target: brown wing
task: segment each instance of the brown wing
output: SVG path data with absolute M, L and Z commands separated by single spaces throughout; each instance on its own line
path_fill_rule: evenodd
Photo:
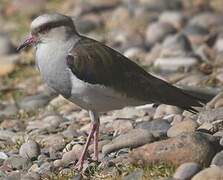
M 186 94 L 179 89 L 151 75 L 144 70 L 139 66 L 127 58 L 111 48 L 106 46 L 101 43 L 91 39 L 83 37 L 81 39 L 75 46 L 67 58 L 67 64 L 75 76 L 84 81 L 94 84 L 100 84 L 111 88 L 129 97 L 145 102 L 161 103 L 166 104 L 178 106 L 188 110 L 192 110 L 191 106 L 201 106 L 199 100 L 191 96 Z

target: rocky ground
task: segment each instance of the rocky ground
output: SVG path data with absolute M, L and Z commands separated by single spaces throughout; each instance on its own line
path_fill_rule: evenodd
M 221 91 L 223 83 L 223 15 L 222 11 L 223 4 L 222 0 L 181 0 L 91 0 L 87 1 L 79 0 L 48 0 L 11 0 L 2 0 L 0 4 L 0 153 L 0 179 L 10 180 L 69 179 L 117 179 L 132 180 L 151 179 L 210 180 L 218 180 L 223 179 L 223 96 Z M 100 140 L 100 163 L 90 162 L 93 148 L 92 144 L 88 151 L 88 159 L 84 165 L 84 170 L 82 174 L 78 174 L 73 167 L 79 156 L 89 131 L 90 121 L 87 112 L 50 91 L 42 82 L 35 68 L 33 54 L 31 49 L 21 54 L 16 53 L 15 48 L 28 33 L 29 25 L 35 15 L 51 11 L 58 11 L 72 16 L 79 32 L 107 44 L 139 64 L 153 74 L 185 89 L 189 89 L 193 94 L 197 94 L 210 99 L 209 103 L 199 110 L 199 114 L 192 114 L 175 107 L 163 105 L 154 108 L 150 105 L 126 108 L 101 115 Z

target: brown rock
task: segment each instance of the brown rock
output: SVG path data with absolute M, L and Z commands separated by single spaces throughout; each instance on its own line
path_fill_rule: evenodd
M 125 134 L 122 134 L 114 139 L 109 143 L 103 146 L 102 151 L 103 154 L 108 154 L 108 153 L 116 151 L 123 148 L 132 148 L 140 146 L 150 142 L 154 141 L 154 138 L 152 134 L 146 130 L 144 129 L 132 129 L 132 130 Z
M 100 152 L 102 149 L 102 147 L 110 142 L 110 140 L 102 140 L 98 142 L 98 151 Z M 91 144 L 88 149 L 89 151 L 89 153 L 93 153 L 94 149 L 94 145 L 92 144 Z
M 133 150 L 130 154 L 131 159 L 135 162 L 150 163 L 159 162 L 163 162 L 170 163 L 177 166 L 187 162 L 194 162 L 200 164 L 208 166 L 212 158 L 218 150 L 217 142 L 216 139 L 209 135 L 202 133 L 196 133 L 188 134 L 184 133 L 182 135 L 172 138 L 149 144 L 143 146 Z
M 221 167 L 216 166 L 214 167 L 207 168 L 203 170 L 197 174 L 191 179 L 193 180 L 222 180 L 223 178 L 223 171 Z
M 183 121 L 172 126 L 167 132 L 167 136 L 170 137 L 175 137 L 181 134 L 181 133 L 188 132 L 193 132 L 197 129 L 198 125 L 195 121 L 191 120 L 186 120 L 184 121 Z

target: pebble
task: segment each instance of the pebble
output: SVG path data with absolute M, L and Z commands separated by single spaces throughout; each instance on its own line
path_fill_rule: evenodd
M 28 173 L 22 176 L 21 179 L 22 180 L 41 180 L 41 178 L 39 174 L 35 172 L 28 172 Z
M 50 96 L 46 94 L 42 93 L 43 94 L 39 94 L 31 96 L 26 97 L 18 102 L 17 101 L 19 108 L 20 108 L 26 111 L 33 111 L 43 107 L 47 105 L 51 99 L 51 96 Z
M 182 79 L 177 82 L 177 85 L 192 86 L 199 86 L 197 85 L 201 84 L 202 81 L 207 80 L 207 78 L 201 74 L 197 73 L 192 73 L 186 76 Z
M 223 151 L 221 151 L 217 153 L 212 160 L 211 165 L 213 165 L 223 167 Z
M 0 151 L 0 159 L 3 160 L 7 159 L 8 157 L 9 156 L 5 153 Z
M 168 57 L 191 57 L 189 56 L 194 55 L 191 43 L 190 42 L 186 35 L 185 35 L 182 33 L 177 33 L 179 34 L 169 36 L 166 38 L 162 44 L 162 48 L 160 56 L 161 58 Z
M 131 120 L 125 119 L 116 119 L 112 124 L 113 129 L 116 133 L 117 134 L 122 134 L 127 132 L 132 129 L 133 129 L 133 124 L 132 126 L 133 122 Z
M 155 43 L 163 41 L 166 36 L 172 34 L 176 32 L 176 30 L 172 25 L 168 23 L 158 22 L 153 22 L 155 23 L 151 23 L 147 28 L 146 33 L 146 39 L 149 45 L 150 44 L 155 44 Z
M 52 134 L 50 135 L 49 135 L 42 139 L 41 143 L 43 144 L 45 148 L 48 148 L 55 152 L 62 150 L 65 146 L 65 140 L 63 136 L 59 134 Z
M 101 27 L 103 24 L 102 18 L 100 16 L 93 14 L 89 14 L 84 16 L 79 19 L 74 19 L 75 25 L 76 28 L 78 32 L 85 33 L 87 33 L 91 31 Z
M 175 106 L 165 105 L 166 104 L 162 104 L 157 107 L 153 118 L 155 119 L 160 118 L 162 118 L 166 115 L 178 114 L 182 114 L 183 110 Z
M 184 69 L 188 69 L 193 67 L 197 65 L 198 63 L 198 59 L 194 57 L 171 57 L 167 58 L 158 58 L 154 63 L 154 67 L 164 71 L 177 71 L 183 68 Z
M 8 56 L 0 56 L 0 77 L 3 77 L 11 73 L 15 70 L 17 61 L 19 60 L 19 56 L 17 55 L 12 55 Z
M 69 165 L 69 164 L 74 162 L 78 160 L 81 155 L 81 154 L 83 150 L 83 146 L 78 144 L 77 144 L 73 146 L 72 150 L 64 153 L 61 160 L 62 162 L 65 166 Z
M 213 167 L 207 168 L 201 171 L 192 178 L 192 180 L 218 180 L 222 179 L 223 175 L 223 173 L 222 168 L 215 166 L 217 167 Z
M 173 176 L 176 179 L 180 179 L 185 180 L 190 179 L 201 170 L 201 166 L 198 164 L 193 162 L 189 162 L 187 163 L 181 164 L 176 170 Z
M 216 26 L 220 23 L 222 22 L 221 17 L 214 13 L 210 12 L 202 12 L 197 14 L 189 20 L 189 24 L 192 25 L 197 25 L 204 28 L 208 28 L 208 30 L 211 26 L 212 28 Z
M 207 38 L 209 34 L 208 28 L 207 30 L 206 28 L 196 25 L 189 25 L 184 28 L 183 33 L 187 36 L 190 41 L 194 46 L 199 45 L 200 45 L 205 42 L 205 41 Z
M 223 118 L 223 108 L 216 108 L 218 109 L 213 109 L 202 111 L 202 113 L 199 113 L 198 120 L 197 119 L 198 123 L 200 123 L 201 124 L 205 122 L 211 123 L 215 121 Z
M 12 155 L 14 156 L 11 156 L 4 161 L 3 165 L 4 165 L 16 170 L 23 170 L 28 169 L 32 165 L 30 160 L 17 155 Z
M 10 39 L 9 35 L 5 34 L 7 33 L 0 32 L 0 56 L 7 55 L 14 53 L 15 53 L 15 48 Z
M 222 146 L 223 146 L 223 136 L 220 140 L 219 144 Z
M 31 131 L 36 129 L 40 129 L 45 130 L 49 132 L 53 132 L 56 131 L 56 130 L 59 126 L 62 121 L 63 123 L 63 118 L 61 116 L 55 115 L 51 115 L 47 116 L 40 120 L 32 121 L 28 122 L 28 126 L 27 126 L 26 130 Z
M 156 142 L 144 145 L 135 149 L 130 153 L 130 157 L 134 163 L 140 162 L 149 164 L 157 162 L 161 162 L 170 163 L 176 166 L 180 165 L 187 162 L 193 162 L 204 165 L 208 165 L 218 149 L 217 140 L 210 135 L 202 133 L 189 133 L 185 134 L 182 134 L 176 137 L 170 138 L 169 139 Z
M 221 130 L 213 134 L 213 136 L 222 137 L 223 137 L 223 130 Z
M 215 43 L 215 48 L 218 52 L 222 52 L 223 50 L 223 38 L 221 37 L 217 39 Z
M 14 104 L 10 104 L 5 106 L 3 104 L 1 108 L 0 106 L 1 111 L 0 112 L 0 120 L 5 118 L 9 118 L 10 117 L 15 116 L 18 110 L 16 106 Z
M 53 164 L 49 162 L 46 162 L 44 163 L 39 167 L 38 172 L 40 175 L 46 175 L 47 177 L 51 175 L 49 174 L 52 174 Z
M 218 108 L 216 106 L 218 105 L 215 105 L 219 102 L 217 101 L 222 101 L 223 97 L 223 93 L 221 92 L 217 94 L 211 101 L 207 103 L 206 107 L 208 108 L 206 109 Z
M 144 129 L 151 133 L 153 136 L 157 138 L 166 137 L 168 129 L 172 126 L 168 123 L 168 121 L 161 119 L 155 119 L 155 120 L 148 122 L 139 122 L 136 126 L 136 128 Z
M 40 147 L 38 143 L 33 140 L 28 140 L 28 142 L 22 144 L 22 145 L 19 150 L 19 155 L 24 158 L 29 158 L 27 159 L 33 160 L 37 159 L 37 158 L 40 153 Z
M 147 10 L 154 11 L 159 11 L 157 12 L 169 9 L 180 9 L 182 7 L 182 3 L 181 1 L 173 0 L 139 0 L 139 2 L 142 6 L 146 7 Z
M 8 141 L 11 140 L 12 142 L 13 137 L 16 136 L 16 133 L 13 132 L 9 130 L 0 130 L 0 140 Z
M 143 170 L 137 170 L 132 172 L 126 176 L 123 177 L 123 180 L 141 180 L 143 176 L 144 172 L 143 174 Z
M 164 11 L 164 12 L 160 14 L 159 19 L 160 22 L 163 22 L 168 23 L 172 25 L 177 29 L 180 29 L 186 22 L 186 17 L 179 11 Z
M 109 143 L 103 146 L 102 151 L 103 155 L 104 153 L 105 155 L 123 148 L 134 148 L 145 144 L 154 141 L 154 138 L 152 134 L 148 131 L 144 129 L 135 129 L 131 130 L 127 133 L 126 134 L 122 134 L 114 139 Z
M 186 120 L 181 122 L 180 122 L 174 125 L 170 128 L 169 129 L 167 132 L 167 136 L 170 137 L 175 137 L 181 134 L 182 133 L 186 133 L 195 132 L 196 128 L 197 130 L 198 124 L 197 125 L 196 121 L 192 120 Z
M 104 139 L 106 140 L 102 140 L 98 142 L 98 151 L 101 152 L 104 145 L 105 145 L 111 142 L 110 140 Z M 93 153 L 94 149 L 94 145 L 92 144 L 91 144 L 88 149 L 89 153 Z
M 30 17 L 37 14 L 45 9 L 46 3 L 48 1 L 44 0 L 37 0 L 39 1 L 31 0 L 13 0 L 9 5 L 7 9 L 6 10 L 7 14 L 10 15 L 17 13 L 21 13 L 21 15 L 30 16 Z

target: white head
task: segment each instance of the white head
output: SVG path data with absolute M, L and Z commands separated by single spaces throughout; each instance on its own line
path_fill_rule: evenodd
M 67 16 L 57 13 L 54 13 L 50 14 L 45 14 L 38 17 L 33 20 L 31 24 L 31 36 L 26 39 L 18 48 L 18 50 L 20 50 L 28 46 L 35 44 L 42 43 L 46 43 L 50 41 L 57 41 L 63 40 L 61 41 L 66 41 L 71 35 L 78 34 L 76 30 L 73 22 L 71 18 Z

